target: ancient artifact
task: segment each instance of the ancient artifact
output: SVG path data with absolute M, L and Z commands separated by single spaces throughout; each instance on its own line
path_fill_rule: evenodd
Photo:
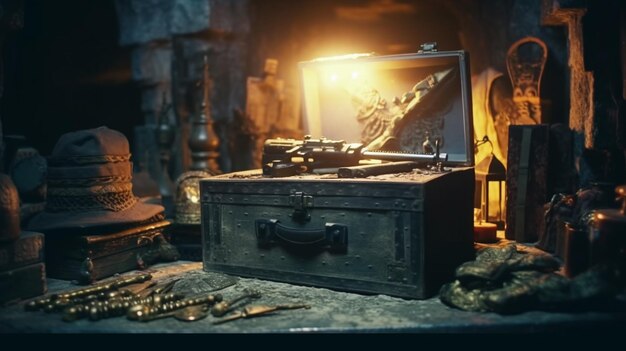
M 219 139 L 213 128 L 213 121 L 211 117 L 210 94 L 212 87 L 212 83 L 208 71 L 208 58 L 204 55 L 203 78 L 202 84 L 203 88 L 202 102 L 200 111 L 192 121 L 188 144 L 191 151 L 192 163 L 190 169 L 198 171 L 207 171 L 214 174 L 219 173 L 219 167 L 217 163 L 219 143 Z
M 79 289 L 76 289 L 60 293 L 56 293 L 44 298 L 33 300 L 24 306 L 26 311 L 33 311 L 41 309 L 51 303 L 59 301 L 68 301 L 70 304 L 73 300 L 96 294 L 108 292 L 130 285 L 144 282 L 152 279 L 152 275 L 148 274 L 140 274 L 135 276 L 117 278 L 102 283 Z
M 81 231 L 77 234 L 64 236 L 58 236 L 51 240 L 47 240 L 46 247 L 49 276 L 61 279 L 76 280 L 83 283 L 87 283 L 122 272 L 137 268 L 142 269 L 160 260 L 167 261 L 173 261 L 178 259 L 179 255 L 164 237 L 166 228 L 170 226 L 171 222 L 164 220 L 115 231 L 109 229 L 103 232 L 94 229 Z
M 473 257 L 473 213 L 474 183 L 472 126 L 467 52 L 455 51 L 378 57 L 368 56 L 309 61 L 300 64 L 303 80 L 305 109 L 308 131 L 315 136 L 304 140 L 271 139 L 265 147 L 268 169 L 246 171 L 211 177 L 200 181 L 203 237 L 203 270 L 335 289 L 423 299 L 435 294 L 443 282 L 451 278 L 455 267 Z M 399 150 L 415 155 L 365 149 L 351 96 L 344 88 L 359 85 L 359 79 L 365 80 L 384 97 L 410 90 L 404 99 L 410 113 L 400 119 L 404 127 L 395 136 Z M 373 175 L 362 178 L 339 178 L 337 172 L 344 167 L 360 167 L 373 160 L 358 161 L 363 158 L 378 158 L 381 167 L 398 166 L 380 160 L 406 160 L 414 156 L 418 162 L 407 172 Z M 433 143 L 434 154 L 422 154 L 426 130 Z M 440 123 L 437 128 L 428 129 L 430 111 Z M 359 169 L 343 170 L 358 173 Z
M 220 173 L 217 162 L 219 142 L 218 138 L 213 129 L 209 103 L 209 97 L 212 83 L 208 74 L 208 61 L 205 55 L 203 70 L 203 96 L 201 112 L 192 122 L 189 146 L 191 150 L 192 160 L 191 170 L 180 175 L 175 183 L 174 214 L 175 222 L 171 229 L 172 241 L 179 251 L 182 259 L 196 261 L 201 260 L 200 211 L 199 188 L 198 181 L 203 178 Z
M 80 319 L 88 319 L 92 321 L 127 315 L 132 315 L 138 320 L 150 320 L 165 317 L 165 311 L 170 311 L 175 309 L 182 314 L 187 314 L 184 320 L 193 320 L 194 318 L 189 312 L 180 309 L 209 301 L 210 304 L 221 299 L 219 294 L 201 298 L 191 298 L 185 299 L 185 295 L 178 292 L 170 292 L 178 279 L 157 282 L 153 281 L 149 284 L 143 284 L 153 278 L 149 273 L 118 278 L 86 288 L 54 294 L 32 301 L 25 305 L 26 311 L 34 311 L 41 310 L 47 313 L 62 312 L 62 320 L 66 322 L 73 322 Z M 173 315 L 171 312 L 167 312 L 167 316 Z
M 511 45 L 507 53 L 506 63 L 511 84 L 505 87 L 503 81 L 495 80 L 490 98 L 494 115 L 494 126 L 497 136 L 499 152 L 496 153 L 498 158 L 508 167 L 506 158 L 508 153 L 509 143 L 509 125 L 535 125 L 543 122 L 540 89 L 541 80 L 547 59 L 547 46 L 540 39 L 533 37 L 527 37 L 519 40 Z M 512 87 L 511 95 L 507 96 Z M 478 134 L 478 138 L 483 136 Z
M 203 70 L 203 96 L 201 112 L 192 121 L 191 131 L 189 142 L 192 158 L 191 170 L 183 173 L 175 181 L 174 216 L 175 222 L 171 229 L 171 240 L 179 252 L 181 259 L 196 261 L 201 260 L 200 213 L 199 188 L 198 184 L 199 179 L 220 173 L 217 163 L 219 140 L 213 129 L 209 103 L 209 98 L 211 86 L 211 82 L 208 72 L 208 61 L 205 55 Z
M 376 89 L 370 90 L 376 97 L 376 107 L 368 113 L 363 114 L 360 107 L 357 120 L 364 125 L 361 138 L 370 150 L 418 150 L 419 143 L 411 140 L 402 134 L 407 133 L 407 129 L 411 130 L 418 139 L 425 139 L 428 144 L 431 135 L 438 140 L 443 140 L 442 130 L 443 126 L 443 114 L 433 111 L 433 104 L 441 103 L 445 105 L 436 108 L 446 109 L 445 100 L 439 100 L 438 96 L 449 82 L 455 77 L 456 71 L 451 68 L 430 75 L 414 85 L 412 90 L 403 94 L 401 99 L 394 99 L 392 104 L 387 104 Z M 411 120 L 412 125 L 406 125 L 407 120 Z
M 192 261 L 202 261 L 202 256 L 201 235 L 200 230 L 201 218 L 200 199 L 199 180 L 212 176 L 212 174 L 206 171 L 187 171 L 180 175 L 176 181 L 175 207 L 174 222 L 169 232 L 171 236 L 170 242 L 175 245 L 180 254 L 181 259 Z
M 239 311 L 236 311 L 225 316 L 221 319 L 217 321 L 213 322 L 213 324 L 220 324 L 231 321 L 244 318 L 253 318 L 259 316 L 263 316 L 279 310 L 307 309 L 311 309 L 311 305 L 301 304 L 294 304 L 292 305 L 277 305 L 273 306 L 261 305 L 248 306 Z
M 613 304 L 613 298 L 620 289 L 606 267 L 596 266 L 571 279 L 556 273 L 561 263 L 551 255 L 542 252 L 530 251 L 513 243 L 504 245 L 485 248 L 478 253 L 476 260 L 467 262 L 458 267 L 455 273 L 456 280 L 443 286 L 439 296 L 441 301 L 450 306 L 469 311 L 480 312 L 495 312 L 503 314 L 519 313 L 532 310 L 561 311 L 579 311 L 593 306 L 607 308 Z
M 215 304 L 211 309 L 211 314 L 215 317 L 220 317 L 224 315 L 229 312 L 234 305 L 239 302 L 248 299 L 253 299 L 260 298 L 261 294 L 256 291 L 250 291 L 246 292 L 240 296 L 232 299 L 228 301 L 221 301 Z
M 175 220 L 176 224 L 193 225 L 200 225 L 200 201 L 199 180 L 212 176 L 211 173 L 204 171 L 189 171 L 182 174 L 176 181 L 176 195 Z
M 141 298 L 134 294 L 129 293 L 112 296 L 109 293 L 109 297 L 100 300 L 92 300 L 82 304 L 73 304 L 63 308 L 64 313 L 62 319 L 67 322 L 69 322 L 84 318 L 87 318 L 93 321 L 126 315 L 129 309 L 137 305 L 158 305 L 183 299 L 185 295 L 174 293 L 154 294 L 144 298 Z
M 303 88 L 304 120 L 304 133 L 316 137 L 324 137 L 330 140 L 342 140 L 361 143 L 370 151 L 386 150 L 422 153 L 427 134 L 432 143 L 439 139 L 442 152 L 448 153 L 450 164 L 473 164 L 473 137 L 470 133 L 471 127 L 462 116 L 472 112 L 464 106 L 463 96 L 470 93 L 469 73 L 458 63 L 467 60 L 467 55 L 460 58 L 450 52 L 433 51 L 420 54 L 393 55 L 378 57 L 374 55 L 349 55 L 338 57 L 322 58 L 299 63 Z
M 515 124 L 526 124 L 531 121 L 535 124 L 542 123 L 541 110 L 540 87 L 542 75 L 546 64 L 548 51 L 545 43 L 537 37 L 525 37 L 512 44 L 507 53 L 507 67 L 513 88 L 513 101 L 517 108 L 517 116 L 521 119 L 520 123 L 512 123 Z
M 151 305 L 135 305 L 128 309 L 126 316 L 130 320 L 135 320 L 143 322 L 169 317 L 175 316 L 178 311 L 190 306 L 203 305 L 214 305 L 222 300 L 221 294 L 209 294 L 206 295 L 179 300 L 166 303 L 157 306 Z
M 208 315 L 208 311 L 209 307 L 206 305 L 192 305 L 194 306 L 189 306 L 177 311 L 173 316 L 178 320 L 190 322 L 193 321 L 197 321 L 206 318 Z

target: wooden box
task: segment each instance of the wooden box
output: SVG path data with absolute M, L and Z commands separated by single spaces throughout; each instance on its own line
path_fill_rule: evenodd
M 48 276 L 54 278 L 72 280 L 86 283 L 101 279 L 115 274 L 141 268 L 149 264 L 148 257 L 155 256 L 151 253 L 159 244 L 159 237 L 163 237 L 165 228 L 171 225 L 169 221 L 162 220 L 157 222 L 146 224 L 139 224 L 135 226 L 115 231 L 107 231 L 101 228 L 93 229 L 93 233 L 84 232 L 68 234 L 58 233 L 46 235 L 46 260 Z

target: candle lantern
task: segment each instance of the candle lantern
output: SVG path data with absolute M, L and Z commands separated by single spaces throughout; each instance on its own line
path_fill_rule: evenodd
M 503 230 L 505 226 L 504 213 L 505 200 L 504 196 L 505 192 L 506 170 L 503 164 L 497 159 L 493 153 L 493 146 L 487 136 L 476 143 L 476 147 L 486 143 L 490 144 L 492 151 L 487 157 L 477 164 L 475 169 L 476 189 L 476 198 L 480 207 L 482 216 L 481 220 L 496 224 L 498 230 Z

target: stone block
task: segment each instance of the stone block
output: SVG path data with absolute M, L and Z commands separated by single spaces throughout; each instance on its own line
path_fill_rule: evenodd
M 141 109 L 145 116 L 144 121 L 147 124 L 157 125 L 158 121 L 157 120 L 163 105 L 164 94 L 165 92 L 165 99 L 168 104 L 172 102 L 171 91 L 171 86 L 169 80 L 155 85 L 147 86 L 142 89 Z M 172 117 L 170 115 L 170 122 L 172 121 Z
M 140 44 L 149 42 L 155 40 L 169 38 L 170 34 L 170 18 L 174 4 L 174 0 L 116 0 L 115 4 L 119 22 L 120 34 L 120 44 L 125 45 Z
M 194 0 L 173 0 L 173 5 L 170 20 L 171 18 L 171 34 L 185 34 L 203 31 L 209 28 L 209 18 L 212 7 L 209 0 L 202 1 Z
M 152 41 L 169 39 L 172 35 L 185 35 L 210 30 L 217 32 L 249 32 L 248 5 L 248 0 L 116 0 L 116 8 L 119 20 L 120 34 L 120 45 L 129 45 L 144 44 Z
M 145 85 L 149 85 L 171 80 L 171 70 L 172 50 L 171 43 L 160 45 L 152 44 L 141 46 L 133 50 L 131 54 L 132 74 L 133 80 Z

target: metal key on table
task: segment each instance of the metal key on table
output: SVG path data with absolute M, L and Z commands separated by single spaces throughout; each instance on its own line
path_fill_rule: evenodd
M 180 279 L 174 279 L 164 283 L 162 282 L 157 282 L 156 284 L 147 286 L 143 289 L 137 292 L 140 297 L 145 298 L 156 295 L 164 295 L 170 292 L 174 286 Z
M 280 310 L 303 309 L 310 309 L 312 306 L 305 304 L 296 304 L 292 305 L 274 305 L 276 306 L 258 305 L 245 307 L 243 310 L 237 311 L 233 313 L 228 315 L 217 321 L 213 322 L 213 324 L 220 324 L 239 319 L 246 318 L 251 318 L 268 314 Z
M 215 317 L 220 317 L 224 315 L 229 312 L 232 306 L 236 303 L 242 300 L 249 298 L 260 298 L 261 296 L 260 292 L 256 291 L 247 291 L 242 295 L 229 301 L 223 301 L 216 304 L 211 308 L 211 314 Z

